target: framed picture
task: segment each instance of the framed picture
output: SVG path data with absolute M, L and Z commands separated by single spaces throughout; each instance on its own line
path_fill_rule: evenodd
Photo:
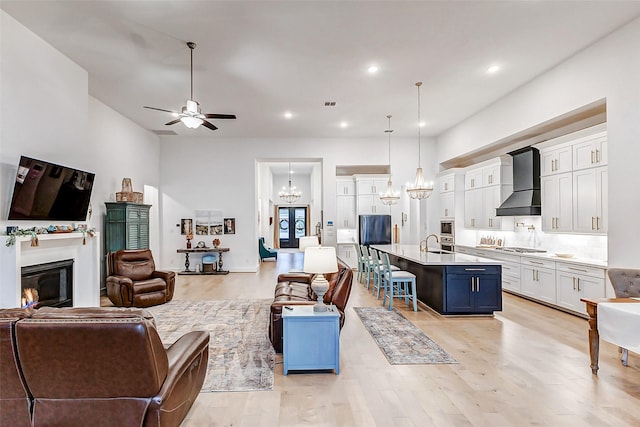
M 193 234 L 193 220 L 191 219 L 181 219 L 181 235 L 186 235 Z
M 235 234 L 236 227 L 235 226 L 235 218 L 225 218 L 224 221 L 224 234 Z
M 222 235 L 223 233 L 223 224 L 221 223 L 217 224 L 215 224 L 210 226 L 210 229 L 209 234 L 212 235 Z

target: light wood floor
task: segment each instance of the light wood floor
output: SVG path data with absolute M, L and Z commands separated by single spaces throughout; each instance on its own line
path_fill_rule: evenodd
M 640 426 L 640 355 L 631 354 L 628 368 L 620 365 L 616 346 L 601 342 L 599 376 L 592 376 L 589 363 L 586 320 L 507 294 L 503 294 L 503 311 L 490 318 L 445 318 L 431 311 L 413 312 L 398 304 L 404 315 L 460 362 L 448 365 L 390 365 L 351 307 L 381 304 L 355 280 L 341 336 L 341 374 L 325 373 L 282 375 L 282 358 L 277 358 L 274 390 L 258 392 L 201 393 L 182 426 L 188 427 L 215 426 L 526 426 Z M 239 273 L 222 276 L 178 276 L 175 299 L 270 298 L 279 272 L 301 267 L 295 254 L 282 254 L 277 262 L 265 261 L 257 274 Z

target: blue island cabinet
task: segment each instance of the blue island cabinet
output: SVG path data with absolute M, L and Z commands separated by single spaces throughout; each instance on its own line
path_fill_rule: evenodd
M 283 372 L 286 376 L 290 370 L 317 370 L 332 369 L 339 375 L 339 322 L 340 316 L 336 309 L 324 312 L 313 312 L 313 306 L 294 306 L 282 309 L 283 329 Z
M 465 265 L 461 266 L 446 266 L 443 279 L 444 297 L 445 302 L 444 313 L 449 314 L 488 314 L 502 310 L 501 285 L 501 267 L 490 265 L 479 266 L 475 265 Z

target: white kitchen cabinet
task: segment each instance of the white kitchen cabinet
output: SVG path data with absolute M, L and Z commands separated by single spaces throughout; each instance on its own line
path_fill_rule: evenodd
M 600 167 L 580 170 L 573 173 L 573 228 L 575 232 L 596 233 L 607 233 L 607 197 L 608 171 L 607 167 Z
M 356 200 L 355 196 L 343 196 L 341 195 L 336 197 L 336 227 L 339 228 L 353 229 L 357 228 L 356 219 Z
M 556 293 L 557 291 L 557 305 L 563 308 L 586 315 L 586 305 L 579 299 L 584 298 L 605 298 L 605 269 L 566 263 L 558 262 L 556 266 L 557 274 Z
M 556 279 L 555 262 L 546 260 L 536 260 L 523 257 L 521 263 L 521 293 L 526 296 L 545 302 L 552 304 L 556 304 Z
M 357 256 L 354 244 L 337 244 L 337 256 L 348 265 L 352 269 L 358 267 L 358 263 Z
M 485 186 L 497 185 L 501 183 L 501 164 L 493 164 L 482 169 L 482 185 Z
M 444 193 L 451 192 L 455 191 L 455 174 L 446 174 L 448 175 L 443 175 L 438 178 L 438 184 L 440 193 Z
M 357 188 L 357 194 L 360 195 L 370 194 L 373 195 L 379 195 L 379 193 L 383 193 L 386 191 L 387 183 L 388 179 L 364 179 L 356 178 Z
M 483 173 L 482 168 L 479 168 L 470 170 L 465 173 L 465 190 L 475 189 L 482 187 L 483 183 Z
M 598 134 L 592 138 L 573 145 L 573 171 L 606 165 L 608 161 L 608 146 L 606 134 Z
M 358 215 L 365 214 L 391 214 L 390 206 L 387 206 L 382 203 L 378 195 L 357 195 L 357 211 Z
M 573 152 L 571 144 L 567 145 L 563 145 L 560 147 L 549 149 L 540 149 L 540 160 L 541 176 L 570 172 L 572 171 L 572 154 Z
M 355 183 L 352 178 L 348 180 L 338 180 L 336 184 L 336 196 L 355 196 Z
M 556 232 L 571 232 L 573 229 L 573 177 L 571 172 L 567 173 L 541 177 L 542 217 L 542 227 L 543 231 Z
M 502 268 L 502 288 L 509 291 L 517 293 L 521 293 L 521 265 L 520 256 L 502 253 L 498 253 L 493 255 L 494 258 L 501 262 Z
M 468 228 L 501 230 L 501 217 L 496 216 L 496 208 L 499 207 L 506 195 L 503 186 L 497 185 L 465 191 L 465 227 Z
M 483 190 L 479 188 L 477 189 L 469 190 L 465 191 L 465 197 L 464 224 L 466 228 L 480 228 L 482 223 L 483 209 L 482 203 L 483 197 Z
M 440 202 L 441 200 L 440 209 L 441 207 L 440 213 L 440 217 L 444 219 L 451 218 L 455 218 L 455 193 L 450 192 L 440 194 Z

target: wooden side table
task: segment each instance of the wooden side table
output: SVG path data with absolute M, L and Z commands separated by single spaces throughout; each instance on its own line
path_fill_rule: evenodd
M 284 375 L 287 375 L 289 370 L 313 370 L 334 369 L 337 376 L 339 373 L 339 323 L 340 315 L 334 306 L 331 311 L 323 312 L 313 312 L 313 306 L 287 306 L 282 309 L 283 327 L 283 343 Z

